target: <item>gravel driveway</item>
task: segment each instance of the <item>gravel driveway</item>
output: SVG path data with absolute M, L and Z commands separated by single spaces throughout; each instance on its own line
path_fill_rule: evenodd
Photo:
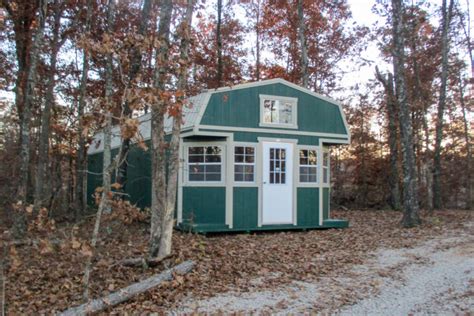
M 211 313 L 220 312 L 266 312 L 278 314 L 295 313 L 326 313 L 346 315 L 381 315 L 436 314 L 449 315 L 474 313 L 474 224 L 470 223 L 465 230 L 447 232 L 436 239 L 432 239 L 413 248 L 391 249 L 378 249 L 365 264 L 356 266 L 348 273 L 337 277 L 323 278 L 316 282 L 294 282 L 287 286 L 272 290 L 243 293 L 230 292 L 204 300 L 185 299 L 183 305 L 172 313 L 207 312 Z M 256 283 L 266 281 L 259 278 Z

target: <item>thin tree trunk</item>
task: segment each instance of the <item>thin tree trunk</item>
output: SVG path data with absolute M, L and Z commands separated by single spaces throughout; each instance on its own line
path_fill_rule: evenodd
M 114 165 L 111 161 L 111 130 L 112 128 L 111 99 L 113 92 L 112 79 L 112 56 L 109 52 L 106 57 L 105 83 L 106 117 L 106 125 L 104 129 L 103 176 L 103 189 L 99 206 L 96 217 L 91 243 L 91 254 L 88 256 L 85 268 L 83 280 L 83 288 L 84 286 L 83 299 L 86 303 L 89 299 L 89 282 L 91 269 L 99 232 L 102 213 L 110 211 L 110 206 L 109 199 L 111 195 L 110 184 L 112 171 L 116 164 L 119 157 L 115 158 Z M 115 12 L 115 0 L 109 0 L 107 11 L 107 33 L 111 39 L 113 28 Z
M 124 190 L 127 183 L 127 178 L 128 162 L 126 158 L 129 152 L 131 142 L 131 138 L 126 138 L 121 142 L 120 157 L 120 161 L 121 163 L 117 170 L 116 182 L 122 185 L 122 190 Z M 131 66 L 129 72 L 128 79 L 129 89 L 133 84 L 133 82 L 136 78 L 141 68 L 142 58 L 142 53 L 140 49 L 134 46 L 131 53 L 132 57 Z M 138 34 L 145 37 L 147 32 L 147 27 L 150 16 L 152 0 L 145 0 L 142 7 L 140 23 L 138 31 Z M 132 110 L 129 105 L 128 101 L 125 100 L 123 113 L 125 117 L 130 118 L 132 115 Z
M 50 127 L 51 113 L 54 102 L 54 96 L 55 80 L 57 57 L 60 47 L 62 44 L 59 37 L 60 27 L 62 9 L 57 0 L 53 4 L 55 10 L 54 15 L 54 20 L 53 37 L 51 45 L 52 48 L 50 60 L 50 68 L 48 73 L 47 92 L 46 90 L 45 104 L 41 118 L 41 129 L 39 142 L 37 172 L 35 182 L 34 205 L 36 212 L 41 207 L 44 201 L 50 199 L 44 196 L 44 187 L 45 177 L 47 173 L 47 169 L 49 157 L 49 145 Z
M 82 69 L 79 94 L 78 107 L 78 119 L 79 123 L 78 144 L 78 152 L 76 164 L 75 202 L 75 214 L 76 220 L 82 212 L 83 213 L 87 203 L 85 184 L 86 180 L 86 151 L 85 147 L 86 143 L 84 132 L 84 126 L 83 118 L 85 107 L 87 91 L 87 84 L 89 68 L 89 50 L 86 44 L 83 50 Z M 84 31 L 85 37 L 89 38 L 90 34 L 93 4 L 93 0 L 87 0 L 86 22 Z
M 94 258 L 99 234 L 102 213 L 106 211 L 106 210 L 109 205 L 110 192 L 103 190 L 101 195 L 101 199 L 99 205 L 94 226 L 94 228 L 91 240 L 91 252 L 87 259 L 84 272 L 83 281 L 83 286 L 84 290 L 83 295 L 83 301 L 88 303 L 89 299 L 89 285 L 90 275 L 92 268 L 92 263 Z M 114 160 L 103 172 L 111 175 L 118 164 L 119 156 L 116 156 Z M 110 10 L 110 4 L 109 7 Z
M 474 177 L 471 176 L 472 164 L 472 147 L 470 136 L 470 131 L 469 124 L 466 111 L 466 106 L 464 96 L 464 92 L 461 75 L 460 73 L 459 78 L 460 101 L 463 117 L 464 135 L 466 146 L 466 191 L 466 209 L 470 210 L 474 210 L 473 191 L 473 185 Z
M 182 108 L 185 101 L 183 97 L 178 98 L 178 109 L 177 114 L 173 119 L 172 137 L 169 148 L 169 169 L 166 197 L 166 206 L 163 217 L 162 226 L 162 232 L 159 249 L 158 258 L 168 257 L 171 253 L 173 225 L 174 221 L 173 216 L 176 203 L 177 187 L 179 164 L 179 155 L 180 137 L 182 118 Z M 185 18 L 181 25 L 181 29 L 182 37 L 180 51 L 180 58 L 181 62 L 180 67 L 177 86 L 179 92 L 185 93 L 187 89 L 187 77 L 189 61 L 189 49 L 191 38 L 191 29 L 192 17 L 194 6 L 194 0 L 187 0 L 187 6 Z
M 260 0 L 256 0 L 256 6 L 257 4 L 256 13 L 256 23 L 255 27 L 256 35 L 256 70 L 255 74 L 256 76 L 256 80 L 258 81 L 260 80 L 260 76 L 261 60 L 260 62 L 261 56 L 261 47 L 260 38 L 261 34 L 260 29 L 260 12 L 261 8 L 260 7 L 261 5 Z
M 111 164 L 111 150 L 112 128 L 112 107 L 113 85 L 113 60 L 112 53 L 107 53 L 106 59 L 105 76 L 105 101 L 106 107 L 104 135 L 103 167 L 103 190 L 108 195 L 111 190 L 111 173 L 106 172 Z M 110 40 L 113 35 L 113 27 L 115 15 L 115 0 L 109 0 L 107 22 L 107 33 Z M 106 214 L 110 212 L 110 204 L 106 202 L 105 209 Z
M 155 257 L 158 253 L 160 243 L 163 212 L 165 208 L 166 198 L 165 162 L 164 120 L 164 116 L 166 112 L 165 101 L 159 94 L 165 90 L 166 75 L 168 71 L 168 54 L 170 45 L 169 41 L 171 17 L 173 8 L 173 4 L 171 0 L 164 0 L 161 4 L 159 27 L 157 35 L 160 45 L 156 55 L 156 59 L 153 82 L 153 87 L 158 96 L 158 101 L 151 103 L 151 123 L 152 145 L 151 153 L 152 175 L 152 194 L 151 217 L 149 252 L 149 257 Z
M 309 77 L 308 70 L 308 63 L 307 46 L 305 32 L 305 28 L 306 30 L 303 8 L 303 0 L 298 0 L 298 21 L 299 25 L 298 30 L 298 35 L 300 43 L 301 49 L 301 75 L 302 83 L 304 88 L 308 88 L 308 81 Z
M 419 114 L 425 138 L 424 137 L 425 151 L 422 157 L 421 152 L 421 147 L 420 143 L 422 142 L 420 134 L 422 133 L 417 130 L 416 145 L 418 151 L 417 160 L 421 162 L 421 166 L 419 169 L 419 179 L 424 182 L 426 190 L 426 195 L 425 204 L 427 209 L 431 211 L 433 208 L 432 174 L 431 150 L 430 147 L 429 132 L 426 119 L 426 116 L 428 105 L 422 95 L 422 87 L 418 63 L 416 58 L 414 56 L 412 65 L 415 79 L 415 86 L 413 92 L 413 102 L 418 105 L 414 108 L 419 108 L 422 113 Z M 413 54 L 416 53 L 417 48 L 414 36 L 411 36 L 410 46 Z M 411 32 L 416 32 L 416 23 L 414 18 L 411 28 Z M 418 121 L 416 126 L 419 126 Z
M 216 87 L 213 88 L 216 88 L 221 87 L 223 84 L 223 71 L 222 48 L 222 37 L 221 33 L 222 19 L 222 0 L 217 0 L 217 20 L 216 31 L 217 53 L 217 68 L 216 83 Z
M 401 224 L 405 227 L 412 227 L 420 224 L 419 210 L 417 194 L 417 186 L 414 154 L 412 145 L 413 143 L 413 135 L 404 74 L 405 70 L 405 66 L 404 43 L 402 19 L 404 10 L 402 0 L 392 0 L 393 46 L 393 59 L 394 75 L 396 86 L 396 93 L 399 109 L 399 119 L 401 136 L 404 178 L 403 179 L 403 186 L 404 190 L 403 199 L 404 212 Z
M 192 270 L 195 264 L 193 261 L 186 261 L 157 275 L 152 276 L 142 281 L 137 282 L 101 298 L 96 299 L 79 306 L 67 309 L 58 316 L 69 316 L 84 315 L 99 312 L 111 307 L 127 301 L 136 296 L 156 287 L 166 281 L 171 281 L 177 275 L 183 275 Z
M 30 159 L 30 123 L 32 115 L 32 108 L 35 95 L 35 89 L 37 82 L 37 65 L 44 35 L 44 30 L 47 11 L 47 0 L 40 0 L 39 5 L 39 10 L 38 27 L 35 34 L 35 38 L 31 48 L 30 57 L 30 63 L 28 71 L 23 104 L 23 111 L 20 120 L 20 129 L 21 133 L 20 138 L 20 172 L 18 182 L 18 187 L 17 198 L 22 201 L 26 200 L 28 191 Z
M 448 36 L 454 1 L 450 0 L 449 7 L 447 9 L 447 0 L 443 0 L 442 5 L 442 12 L 443 16 L 442 21 L 442 49 L 441 53 L 442 55 L 441 64 L 442 68 L 441 77 L 440 93 L 438 105 L 435 141 L 433 167 L 433 206 L 436 210 L 442 208 L 441 183 L 441 153 L 444 112 L 446 105 L 447 79 L 448 79 L 448 66 L 449 38 Z
M 380 73 L 378 67 L 376 67 L 376 73 L 377 79 L 381 82 L 384 87 L 386 95 L 387 114 L 388 120 L 388 139 L 390 155 L 390 173 L 389 177 L 390 193 L 390 204 L 393 210 L 401 210 L 398 164 L 398 131 L 397 124 L 398 126 L 396 110 L 397 106 L 396 102 L 396 98 L 393 85 L 393 76 L 390 72 L 386 77 Z

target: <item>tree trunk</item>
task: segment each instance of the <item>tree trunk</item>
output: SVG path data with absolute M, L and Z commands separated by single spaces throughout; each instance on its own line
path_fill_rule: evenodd
M 421 221 L 419 215 L 417 192 L 417 185 L 415 167 L 414 151 L 412 146 L 413 142 L 412 128 L 404 74 L 405 70 L 405 66 L 404 43 L 402 19 L 404 11 L 402 0 L 392 0 L 393 46 L 393 59 L 394 75 L 396 87 L 396 93 L 399 109 L 399 120 L 401 136 L 403 164 L 404 177 L 403 180 L 403 190 L 404 188 L 403 200 L 404 212 L 401 224 L 405 227 L 411 227 L 419 225 Z
M 257 4 L 256 13 L 256 23 L 255 27 L 256 35 L 256 63 L 255 67 L 256 67 L 255 73 L 257 82 L 258 81 L 260 81 L 260 76 L 261 60 L 260 62 L 261 56 L 261 46 L 260 39 L 261 35 L 260 28 L 260 12 L 261 8 L 260 7 L 261 5 L 260 0 L 256 0 L 256 6 Z
M 193 261 L 186 261 L 180 264 L 157 275 L 152 276 L 146 279 L 130 285 L 116 292 L 110 294 L 105 297 L 93 300 L 87 303 L 67 310 L 60 314 L 60 316 L 67 316 L 84 315 L 96 312 L 102 311 L 107 308 L 117 305 L 126 301 L 137 295 L 141 294 L 161 284 L 166 281 L 172 281 L 175 275 L 183 275 L 191 271 L 195 265 Z
M 443 13 L 442 22 L 442 50 L 441 52 L 442 56 L 441 63 L 442 69 L 441 76 L 440 93 L 437 114 L 436 131 L 434 152 L 433 169 L 433 206 L 436 210 L 442 208 L 441 185 L 441 147 L 443 127 L 443 118 L 446 105 L 446 99 L 448 71 L 449 33 L 450 23 L 454 2 L 455 1 L 451 0 L 447 9 L 447 0 L 442 0 L 442 15 Z
M 48 73 L 47 88 L 44 107 L 41 118 L 41 129 L 39 142 L 37 170 L 35 182 L 34 205 L 36 212 L 41 207 L 45 200 L 49 200 L 49 198 L 45 197 L 44 188 L 45 177 L 47 174 L 49 155 L 49 147 L 50 125 L 51 113 L 54 102 L 55 77 L 56 71 L 57 55 L 62 44 L 59 37 L 62 9 L 57 0 L 53 4 L 55 10 L 54 15 L 53 37 L 51 45 L 50 69 Z
M 172 137 L 169 148 L 168 179 L 166 195 L 166 206 L 163 217 L 162 226 L 162 232 L 159 249 L 158 258 L 168 257 L 171 253 L 173 225 L 174 221 L 173 216 L 176 203 L 177 188 L 179 164 L 180 164 L 179 157 L 180 137 L 182 118 L 182 108 L 185 101 L 184 96 L 187 89 L 187 77 L 189 61 L 189 50 L 191 38 L 191 29 L 192 17 L 194 6 L 194 0 L 187 0 L 187 5 L 186 14 L 184 20 L 181 24 L 180 32 L 182 37 L 180 51 L 180 66 L 177 85 L 178 91 L 183 93 L 183 96 L 178 98 L 178 109 L 177 114 L 173 119 Z
M 131 142 L 131 138 L 122 139 L 120 153 L 120 165 L 117 170 L 116 182 L 122 185 L 122 190 L 125 191 L 125 187 L 127 184 L 127 177 L 128 163 L 126 158 L 129 152 Z M 136 47 L 133 47 L 131 53 L 131 65 L 128 76 L 128 81 L 129 89 L 133 84 L 133 82 L 136 78 L 141 68 L 142 58 L 142 53 L 140 49 Z M 143 4 L 138 32 L 139 35 L 146 36 L 148 23 L 150 16 L 152 0 L 145 0 Z M 128 101 L 125 101 L 123 105 L 124 109 L 122 114 L 129 119 L 132 115 L 132 110 L 129 105 Z
M 168 71 L 168 54 L 170 45 L 169 41 L 171 17 L 173 8 L 173 4 L 171 0 L 163 0 L 161 6 L 159 26 L 157 37 L 160 43 L 156 56 L 153 84 L 153 88 L 158 96 L 157 101 L 151 104 L 151 125 L 152 143 L 151 154 L 152 176 L 152 194 L 151 217 L 149 252 L 149 257 L 155 257 L 158 253 L 160 243 L 163 212 L 165 208 L 166 198 L 165 161 L 164 121 L 164 116 L 166 112 L 165 101 L 159 93 L 165 90 L 166 75 Z
M 213 88 L 218 88 L 222 86 L 223 84 L 223 71 L 222 48 L 222 37 L 221 33 L 222 17 L 222 0 L 217 0 L 217 20 L 216 31 L 217 53 L 217 66 L 216 83 L 216 87 Z
M 39 0 L 39 14 L 38 27 L 36 31 L 34 40 L 30 52 L 30 61 L 29 68 L 27 72 L 27 76 L 26 85 L 24 93 L 23 110 L 20 116 L 20 171 L 18 183 L 17 199 L 22 201 L 26 200 L 28 191 L 30 159 L 30 124 L 32 113 L 32 108 L 35 95 L 35 89 L 37 82 L 37 65 L 44 35 L 44 30 L 47 11 L 47 0 Z
M 76 172 L 75 195 L 75 217 L 78 218 L 85 208 L 87 203 L 87 200 L 85 184 L 87 175 L 86 172 L 87 167 L 86 162 L 86 147 L 85 149 L 86 142 L 84 132 L 84 126 L 83 118 L 85 107 L 87 91 L 87 84 L 89 68 L 89 50 L 86 44 L 83 50 L 82 69 L 79 94 L 78 107 L 78 119 L 79 123 L 78 144 L 76 167 L 75 174 Z M 85 36 L 89 39 L 90 34 L 93 0 L 87 0 L 86 22 L 84 32 Z
M 390 206 L 395 210 L 401 210 L 400 192 L 399 183 L 398 160 L 398 130 L 397 125 L 398 125 L 396 112 L 397 108 L 397 103 L 393 85 L 393 76 L 390 72 L 386 77 L 380 73 L 378 67 L 376 67 L 376 76 L 379 82 L 381 82 L 384 87 L 386 95 L 387 114 L 388 120 L 388 139 L 390 154 L 390 172 L 389 176 L 390 194 Z
M 463 118 L 464 135 L 466 146 L 466 191 L 466 209 L 470 210 L 474 210 L 473 191 L 472 193 L 474 184 L 473 185 L 474 178 L 471 174 L 472 166 L 472 147 L 470 136 L 470 131 L 465 101 L 464 96 L 464 92 L 461 75 L 460 73 L 459 75 L 460 102 Z
M 91 252 L 87 259 L 84 272 L 83 281 L 83 286 L 84 290 L 83 295 L 83 301 L 88 303 L 89 297 L 89 286 L 90 274 L 92 269 L 92 265 L 95 254 L 96 247 L 99 235 L 99 232 L 102 214 L 106 211 L 107 207 L 109 207 L 109 201 L 111 193 L 103 190 L 101 195 L 101 199 L 99 205 L 97 213 L 91 240 Z M 119 156 L 116 156 L 113 163 L 109 164 L 103 173 L 107 173 L 110 176 L 118 164 Z M 113 4 L 114 0 L 109 1 L 109 9 L 115 10 Z
M 111 100 L 113 92 L 112 79 L 112 54 L 109 52 L 106 57 L 105 83 L 106 119 L 106 125 L 104 129 L 103 175 L 103 189 L 94 227 L 91 243 L 91 254 L 88 256 L 84 273 L 83 282 L 84 290 L 83 295 L 83 299 L 86 303 L 89 299 L 89 281 L 93 258 L 95 253 L 95 249 L 98 237 L 102 213 L 110 211 L 110 205 L 109 201 L 111 194 L 110 186 L 111 176 L 113 169 L 117 164 L 118 156 L 115 160 L 113 165 L 111 159 L 111 140 L 112 118 Z M 113 28 L 115 13 L 115 0 L 109 0 L 107 10 L 107 33 L 111 39 L 113 32 Z
M 111 190 L 111 172 L 106 172 L 111 164 L 111 150 L 112 128 L 112 107 L 113 85 L 113 60 L 112 53 L 108 52 L 106 56 L 105 79 L 105 102 L 106 106 L 105 121 L 105 127 L 103 131 L 104 137 L 103 166 L 103 189 L 107 196 Z M 107 20 L 107 33 L 110 40 L 113 35 L 113 27 L 115 15 L 115 0 L 109 0 Z M 110 213 L 110 206 L 108 202 L 105 203 L 105 212 Z
M 301 74 L 302 84 L 304 88 L 308 88 L 308 80 L 309 76 L 308 71 L 308 63 L 307 46 L 305 32 L 305 22 L 303 8 L 303 0 L 298 0 L 298 25 L 299 23 L 298 31 L 298 35 L 300 43 L 301 49 Z

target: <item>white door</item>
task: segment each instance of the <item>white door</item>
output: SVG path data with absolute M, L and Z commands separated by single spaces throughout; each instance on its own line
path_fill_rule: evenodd
M 262 202 L 262 224 L 291 224 L 293 221 L 293 143 L 263 142 L 263 153 L 262 157 L 263 161 Z

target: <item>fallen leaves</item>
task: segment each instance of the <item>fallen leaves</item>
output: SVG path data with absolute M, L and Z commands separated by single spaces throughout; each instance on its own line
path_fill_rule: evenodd
M 348 218 L 351 224 L 351 228 L 336 230 L 318 230 L 303 232 L 272 232 L 249 234 L 221 234 L 208 237 L 186 233 L 176 232 L 173 237 L 173 257 L 151 269 L 128 268 L 115 264 L 121 260 L 146 255 L 149 225 L 144 217 L 135 217 L 144 212 L 134 214 L 135 210 L 125 205 L 121 211 L 114 212 L 104 220 L 97 249 L 97 256 L 91 278 L 91 296 L 96 297 L 124 287 L 166 269 L 166 265 L 174 265 L 185 260 L 194 260 L 197 264 L 195 270 L 185 276 L 180 276 L 156 289 L 114 308 L 113 313 L 165 312 L 190 295 L 197 297 L 208 297 L 231 290 L 243 292 L 255 289 L 269 289 L 298 280 L 335 279 L 341 272 L 348 271 L 355 265 L 360 264 L 370 256 L 370 252 L 380 247 L 398 248 L 414 246 L 419 242 L 438 235 L 449 229 L 460 229 L 463 222 L 474 219 L 472 213 L 460 211 L 437 212 L 433 218 L 427 218 L 422 226 L 407 230 L 399 227 L 400 213 L 388 211 L 372 211 L 332 212 L 333 218 Z M 85 256 L 90 255 L 91 249 L 87 242 L 93 225 L 91 219 L 78 226 L 63 226 L 51 231 L 46 238 L 41 235 L 39 243 L 9 248 L 7 291 L 8 312 L 12 314 L 52 314 L 81 302 L 82 288 L 81 282 Z M 345 292 L 341 289 L 340 297 L 331 297 L 323 304 L 335 304 L 356 299 L 357 293 Z M 62 240 L 58 248 L 49 240 Z M 381 271 L 378 276 L 383 277 L 393 271 Z M 342 287 L 333 282 L 328 282 L 334 286 Z M 367 284 L 372 288 L 378 284 Z

